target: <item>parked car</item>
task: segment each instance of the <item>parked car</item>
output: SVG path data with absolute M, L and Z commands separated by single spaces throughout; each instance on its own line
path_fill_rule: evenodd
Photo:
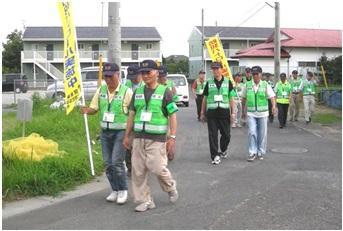
M 83 68 L 81 71 L 82 81 L 85 99 L 91 99 L 92 97 L 95 93 L 98 87 L 97 84 L 98 80 L 99 68 L 98 66 L 93 66 L 95 67 L 91 67 Z M 63 81 L 56 81 L 55 83 L 51 84 L 47 87 L 46 97 L 49 98 L 63 98 L 65 97 L 64 86 Z M 121 74 L 122 82 L 125 82 L 126 80 L 127 67 L 122 66 L 121 70 Z M 104 85 L 104 81 L 103 79 L 103 83 Z
M 176 90 L 179 100 L 177 103 L 183 103 L 187 108 L 189 105 L 189 92 L 188 83 L 186 78 L 185 75 L 181 74 L 168 74 L 167 78 L 173 81 L 175 86 Z
M 16 93 L 20 93 L 21 92 L 26 93 L 28 90 L 28 83 L 25 75 L 21 75 L 20 73 L 10 73 L 6 74 L 3 74 L 2 81 L 2 90 L 3 92 L 8 91 L 16 91 Z

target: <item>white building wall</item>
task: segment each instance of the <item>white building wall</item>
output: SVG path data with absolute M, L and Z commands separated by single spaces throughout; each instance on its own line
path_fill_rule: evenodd
M 281 59 L 280 68 L 280 72 L 284 72 L 289 75 L 291 74 L 292 70 L 298 70 L 299 74 L 305 75 L 306 71 L 310 70 L 313 71 L 315 70 L 312 68 L 302 68 L 298 66 L 299 62 L 318 62 L 321 56 L 325 55 L 330 59 L 342 55 L 342 50 L 334 48 L 292 48 L 294 49 L 285 50 L 290 53 L 291 56 L 289 60 L 289 68 L 288 66 L 287 59 L 283 58 Z M 264 72 L 274 73 L 274 58 L 239 58 L 239 67 L 251 67 L 257 65 L 261 66 Z

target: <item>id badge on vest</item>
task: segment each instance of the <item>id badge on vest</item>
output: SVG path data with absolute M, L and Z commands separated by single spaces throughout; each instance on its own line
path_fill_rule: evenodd
M 223 101 L 223 96 L 221 95 L 214 95 L 214 100 L 215 102 L 219 102 Z
M 199 92 L 200 95 L 202 95 L 204 90 L 202 89 L 200 89 Z
M 142 111 L 141 113 L 140 120 L 143 122 L 150 122 L 152 117 L 152 112 L 146 111 Z
M 287 97 L 288 95 L 288 93 L 286 92 L 282 92 L 282 96 Z
M 115 114 L 111 112 L 105 112 L 103 116 L 103 120 L 104 122 L 108 122 L 112 123 L 114 122 Z

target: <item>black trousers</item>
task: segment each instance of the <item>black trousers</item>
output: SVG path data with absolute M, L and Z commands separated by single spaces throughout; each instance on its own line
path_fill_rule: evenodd
M 270 122 L 272 123 L 274 118 L 274 116 L 272 112 L 272 104 L 270 99 L 268 99 L 268 103 L 269 117 L 268 117 Z
M 198 117 L 196 118 L 200 119 L 201 109 L 203 97 L 203 95 L 197 95 L 197 98 L 195 99 L 197 108 L 197 115 Z
M 230 132 L 230 119 L 228 118 L 207 118 L 208 130 L 209 142 L 211 158 L 212 160 L 216 157 L 215 156 L 219 155 L 218 144 L 218 132 L 219 130 L 221 135 L 220 140 L 220 148 L 221 152 L 222 152 L 226 151 L 230 142 L 230 137 L 231 139 Z
M 131 157 L 132 153 L 131 155 L 131 150 L 126 150 L 126 154 L 125 158 L 126 166 L 128 170 L 128 175 L 132 176 L 131 175 L 131 171 L 132 167 L 131 162 Z
M 286 126 L 288 110 L 289 106 L 289 104 L 283 104 L 277 103 L 278 111 L 278 118 L 280 126 L 284 127 L 285 126 Z

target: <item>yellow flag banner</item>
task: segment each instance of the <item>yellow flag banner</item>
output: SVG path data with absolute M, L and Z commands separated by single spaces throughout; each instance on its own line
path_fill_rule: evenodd
M 208 39 L 205 43 L 208 51 L 213 62 L 219 62 L 222 64 L 223 68 L 223 75 L 227 78 L 232 82 L 233 86 L 235 86 L 235 82 L 234 82 L 230 68 L 226 57 L 223 49 L 222 44 L 218 36 L 214 36 Z
M 58 2 L 58 8 L 60 16 L 62 22 L 64 39 L 64 83 L 65 93 L 66 113 L 69 114 L 73 109 L 76 103 L 81 97 L 81 90 L 82 80 L 80 76 L 80 67 L 77 48 L 76 30 L 74 24 L 72 14 L 71 2 Z

